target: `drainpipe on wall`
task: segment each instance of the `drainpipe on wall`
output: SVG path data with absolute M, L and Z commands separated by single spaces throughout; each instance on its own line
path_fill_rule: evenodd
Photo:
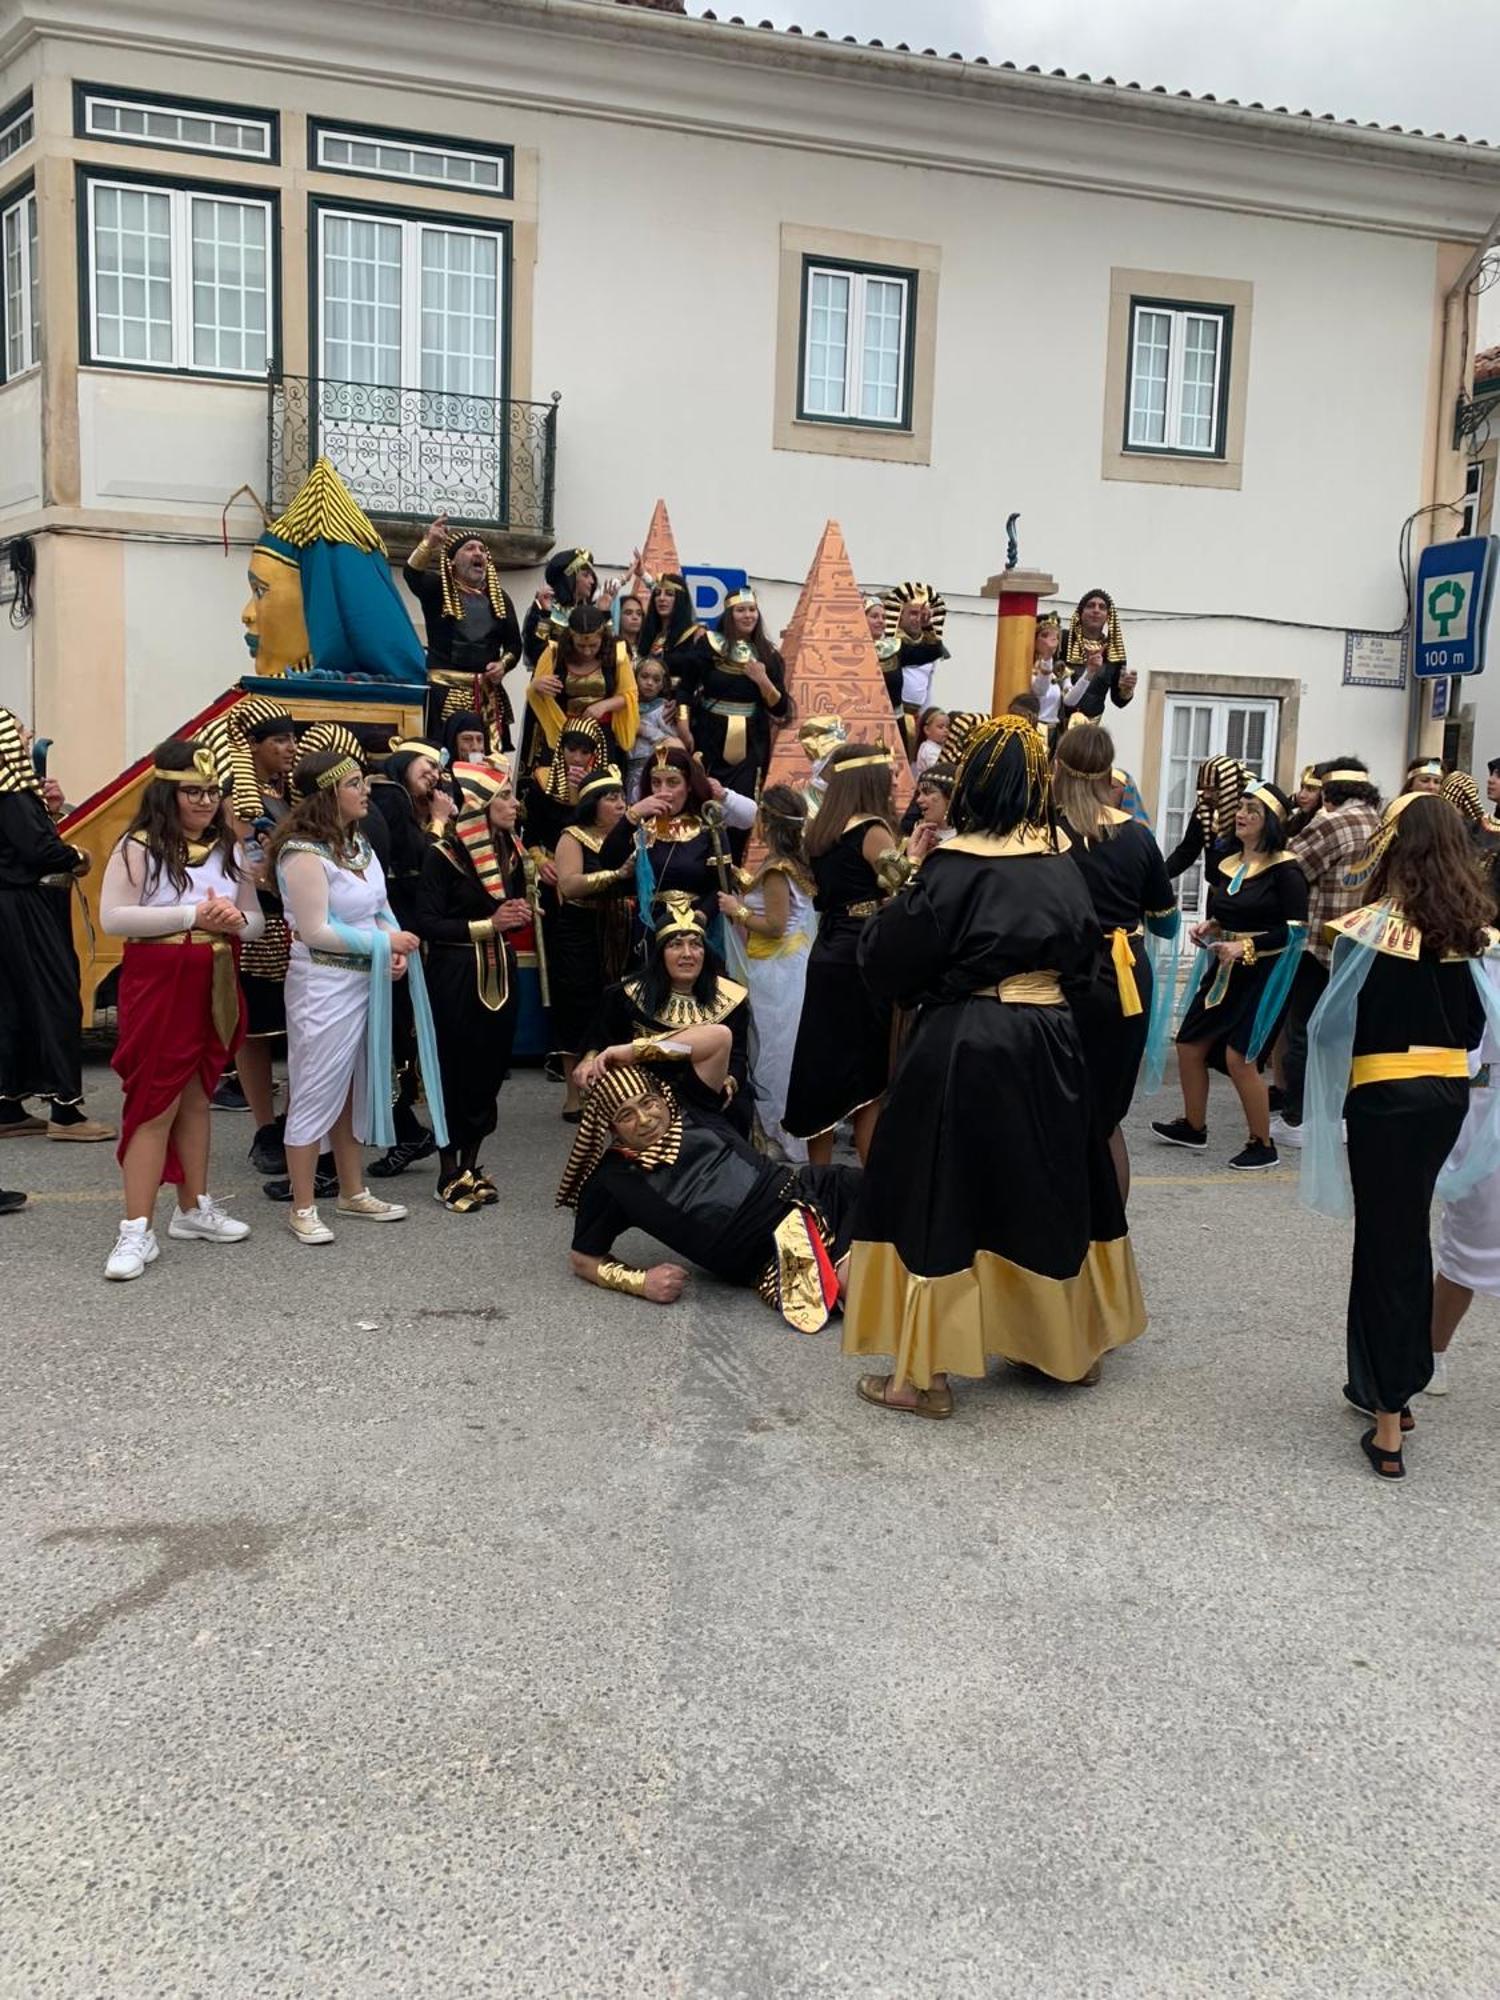
M 1438 434 L 1434 442 L 1433 501 L 1437 500 L 1436 486 L 1443 458 L 1452 452 L 1452 431 L 1459 398 L 1472 394 L 1473 343 L 1466 325 L 1461 343 L 1454 343 L 1454 313 L 1469 311 L 1469 291 L 1491 250 L 1500 242 L 1500 214 L 1496 217 L 1444 297 L 1441 342 L 1441 357 L 1437 411 Z M 1413 670 L 1409 705 L 1406 753 L 1410 759 L 1433 746 L 1423 745 L 1427 683 L 1417 679 Z M 1416 607 L 1409 604 L 1407 613 L 1413 620 L 1412 655 L 1415 666 Z M 1432 524 L 1436 517 L 1428 514 L 1426 542 L 1434 539 Z M 1420 553 L 1413 535 L 1413 575 Z

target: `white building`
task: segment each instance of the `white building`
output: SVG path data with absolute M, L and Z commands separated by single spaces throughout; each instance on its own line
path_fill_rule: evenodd
M 838 518 L 864 582 L 930 577 L 954 606 L 941 700 L 987 706 L 994 611 L 977 593 L 1003 562 L 1005 515 L 1020 510 L 1022 563 L 1051 571 L 1067 604 L 1096 583 L 1116 594 L 1141 685 L 1132 708 L 1109 718 L 1152 806 L 1207 748 L 1243 749 L 1288 780 L 1305 758 L 1360 750 L 1388 786 L 1399 775 L 1413 721 L 1409 688 L 1345 684 L 1392 670 L 1394 649 L 1345 641 L 1402 627 L 1402 531 L 1419 547 L 1467 478 L 1454 418 L 1474 347 L 1472 293 L 1449 294 L 1500 210 L 1500 153 L 1471 144 L 712 21 L 612 0 L 263 0 L 252 10 L 189 0 L 9 0 L 0 25 L 0 190 L 5 252 L 5 383 L 0 388 L 0 537 L 35 551 L 34 617 L 0 624 L 0 697 L 57 739 L 56 769 L 77 797 L 191 714 L 246 668 L 237 628 L 254 507 L 235 503 L 225 559 L 220 510 L 239 486 L 283 500 L 312 441 L 333 455 L 399 551 L 436 508 L 498 525 L 523 598 L 554 538 L 623 565 L 664 495 L 686 560 L 748 568 L 782 622 L 827 516 Z M 1493 446 L 1477 512 L 1492 507 Z

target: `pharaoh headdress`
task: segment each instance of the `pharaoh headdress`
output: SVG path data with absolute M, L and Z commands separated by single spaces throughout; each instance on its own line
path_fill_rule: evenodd
M 7 708 L 0 707 L 0 794 L 30 793 L 41 795 L 41 785 L 18 718 Z
M 1113 599 L 1107 591 L 1096 588 L 1087 591 L 1081 596 L 1069 622 L 1064 653 L 1065 664 L 1071 669 L 1080 669 L 1086 666 L 1085 639 L 1080 619 L 1081 606 L 1091 598 L 1102 598 L 1108 607 L 1103 643 L 1106 662 L 1111 665 L 1126 665 L 1126 650 Z
M 445 617 L 457 620 L 461 617 L 463 593 L 454 572 L 452 558 L 459 548 L 471 541 L 479 542 L 485 554 L 485 592 L 496 620 L 504 619 L 506 611 L 506 598 L 492 554 L 477 531 L 460 529 L 450 532 L 443 543 L 439 563 L 439 574 L 442 591 L 442 606 Z
M 1046 836 L 1055 846 L 1056 832 L 1052 809 L 1050 773 L 1045 738 L 1029 719 L 1012 713 L 982 720 L 967 738 L 955 777 L 949 818 L 960 834 L 975 832 L 1007 832 L 1017 827 Z
M 653 1078 L 638 1065 L 607 1069 L 585 1096 L 575 1140 L 556 1196 L 556 1206 L 575 1208 L 583 1189 L 615 1142 L 611 1121 L 624 1106 L 656 1094 L 666 1100 L 674 1113 L 667 1131 L 644 1151 L 631 1156 L 644 1171 L 675 1163 L 680 1149 L 683 1125 L 681 1109 L 668 1084 Z
M 1468 773 L 1454 771 L 1444 778 L 1438 794 L 1454 807 L 1465 820 L 1482 826 L 1486 818 L 1476 782 Z
M 907 636 L 900 633 L 901 614 L 910 604 L 929 605 L 932 613 L 931 632 L 934 638 L 941 642 L 947 613 L 946 603 L 933 585 L 924 582 L 906 581 L 884 594 L 882 599 L 887 637 Z
M 610 762 L 608 746 L 600 725 L 590 718 L 584 717 L 568 720 L 560 735 L 547 770 L 545 789 L 548 797 L 570 805 L 576 801 L 568 780 L 564 756 L 565 741 L 570 737 L 581 737 L 587 739 L 594 753 L 597 766 L 601 768 Z
M 284 705 L 269 697 L 248 693 L 199 732 L 199 740 L 213 755 L 220 784 L 236 818 L 251 826 L 265 815 L 263 792 L 255 769 L 252 745 L 258 737 L 295 727 Z M 310 747 L 306 742 L 300 747 L 305 755 Z
M 506 890 L 504 867 L 495 845 L 495 835 L 488 818 L 489 805 L 496 796 L 510 791 L 511 781 L 508 772 L 494 766 L 462 762 L 453 766 L 452 775 L 461 789 L 461 801 L 445 835 L 465 853 L 481 886 L 494 901 L 504 897 Z
M 1217 838 L 1227 838 L 1232 832 L 1234 814 L 1251 781 L 1251 774 L 1246 766 L 1231 757 L 1214 757 L 1203 762 L 1198 775 L 1198 797 L 1194 808 L 1207 847 Z

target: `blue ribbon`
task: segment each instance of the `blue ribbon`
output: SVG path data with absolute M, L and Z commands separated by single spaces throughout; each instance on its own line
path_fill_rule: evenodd
M 1308 928 L 1305 923 L 1292 921 L 1287 924 L 1287 944 L 1276 961 L 1263 989 L 1254 1019 L 1246 1055 L 1248 1061 L 1255 1064 L 1276 1028 L 1287 1001 L 1294 976 L 1307 940 Z
M 1175 909 L 1166 917 L 1146 917 L 1146 954 L 1152 981 L 1152 991 L 1142 1072 L 1145 1095 L 1153 1094 L 1162 1087 L 1167 1049 L 1170 1040 L 1182 943 L 1185 933 L 1179 909 Z
M 395 1144 L 391 1083 L 393 1015 L 390 932 L 377 926 L 367 929 L 351 927 L 330 916 L 329 923 L 350 955 L 370 959 L 370 988 L 366 1030 L 366 1066 L 364 1120 L 366 1143 L 388 1149 Z M 434 1134 L 440 1147 L 447 1147 L 448 1138 L 435 1031 L 419 953 L 409 956 L 406 976 L 410 986 L 421 1071 Z M 394 914 L 383 908 L 381 921 L 398 929 Z

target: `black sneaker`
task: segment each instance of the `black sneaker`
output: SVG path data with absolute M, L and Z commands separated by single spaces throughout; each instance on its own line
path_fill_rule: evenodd
M 434 1154 L 438 1150 L 434 1134 L 424 1128 L 421 1139 L 392 1146 L 381 1159 L 371 1163 L 366 1170 L 370 1178 L 392 1178 L 401 1174 L 411 1165 Z
M 320 1154 L 315 1169 L 314 1193 L 316 1201 L 333 1200 L 340 1192 L 339 1181 L 333 1154 Z M 293 1197 L 289 1177 L 268 1179 L 263 1185 L 262 1191 L 266 1198 L 275 1202 L 290 1202 Z
M 1154 1134 L 1164 1142 L 1193 1150 L 1205 1150 L 1208 1142 L 1207 1127 L 1194 1127 L 1184 1116 L 1171 1121 L 1152 1121 L 1151 1128 Z
M 222 1077 L 211 1099 L 212 1110 L 243 1113 L 250 1109 L 237 1076 L 231 1072 Z
M 286 1160 L 283 1140 L 284 1119 L 278 1119 L 267 1125 L 257 1128 L 248 1156 L 250 1164 L 260 1174 L 270 1176 L 286 1176 Z
M 0 1189 L 0 1215 L 18 1212 L 27 1205 L 28 1197 L 25 1192 Z
M 1239 1171 L 1260 1171 L 1279 1165 L 1279 1155 L 1275 1144 L 1250 1138 L 1243 1150 L 1228 1162 L 1229 1168 Z

